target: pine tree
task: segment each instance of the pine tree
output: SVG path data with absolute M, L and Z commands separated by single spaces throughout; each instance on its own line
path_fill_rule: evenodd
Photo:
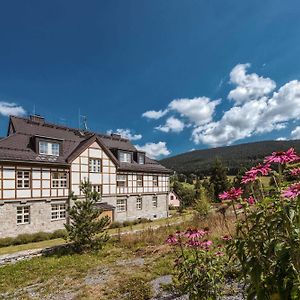
M 216 159 L 211 169 L 210 184 L 211 185 L 213 184 L 214 189 L 213 193 L 214 199 L 215 201 L 219 201 L 218 196 L 221 192 L 226 191 L 230 187 L 230 183 L 227 177 L 227 172 L 221 161 L 218 159 Z
M 73 243 L 74 249 L 79 252 L 91 250 L 99 250 L 108 239 L 107 233 L 105 229 L 109 224 L 110 220 L 109 217 L 101 217 L 102 210 L 96 207 L 96 202 L 99 201 L 100 197 L 99 193 L 93 192 L 91 184 L 87 181 L 81 183 L 80 189 L 86 198 L 78 200 L 76 196 L 71 195 L 70 198 L 75 201 L 73 206 L 68 209 L 69 223 L 64 225 L 68 233 L 67 240 Z

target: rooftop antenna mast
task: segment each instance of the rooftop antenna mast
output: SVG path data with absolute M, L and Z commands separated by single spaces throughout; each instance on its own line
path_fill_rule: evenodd
M 78 126 L 80 130 L 86 130 L 86 131 L 88 130 L 87 121 L 87 116 L 81 115 L 81 112 L 79 108 L 78 113 Z

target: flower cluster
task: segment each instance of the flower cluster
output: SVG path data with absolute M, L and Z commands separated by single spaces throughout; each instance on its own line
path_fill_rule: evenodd
M 240 188 L 236 188 L 232 187 L 229 191 L 222 192 L 224 193 L 219 194 L 219 198 L 224 201 L 229 200 L 236 200 L 240 198 L 243 193 L 243 190 Z
M 300 167 L 296 168 L 290 170 L 290 174 L 294 177 L 298 177 L 300 174 Z
M 192 248 L 202 249 L 203 250 L 208 251 L 212 245 L 212 241 L 207 239 L 202 239 L 208 234 L 208 230 L 199 229 L 195 228 L 190 228 L 183 232 L 178 232 L 178 231 L 174 234 L 169 235 L 167 239 L 166 238 L 166 242 L 167 244 L 175 246 L 181 244 L 182 246 L 186 246 Z
M 248 183 L 256 180 L 259 174 L 260 175 L 264 176 L 268 175 L 271 170 L 270 165 L 268 162 L 267 164 L 263 165 L 259 164 L 258 166 L 254 167 L 253 167 L 248 171 L 245 174 L 242 178 L 242 179 L 241 183 L 246 184 Z
M 294 198 L 300 195 L 300 182 L 296 183 L 290 186 L 285 190 L 282 193 L 282 197 L 287 198 Z
M 272 155 L 266 157 L 264 161 L 266 163 L 270 163 L 268 164 L 274 163 L 285 164 L 293 162 L 300 159 L 300 158 L 296 153 L 294 149 L 295 148 L 290 148 L 289 150 L 281 152 L 273 152 Z

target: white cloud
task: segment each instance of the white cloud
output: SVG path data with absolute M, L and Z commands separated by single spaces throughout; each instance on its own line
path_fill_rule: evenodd
M 173 110 L 181 114 L 181 116 L 188 118 L 190 122 L 194 123 L 197 125 L 202 125 L 207 123 L 211 121 L 217 105 L 220 104 L 221 100 L 212 100 L 206 97 L 197 97 L 199 98 L 187 99 L 188 98 L 174 100 L 168 105 L 169 109 Z
M 300 82 L 296 80 L 287 83 L 269 97 L 263 95 L 268 93 L 271 89 L 271 86 L 275 87 L 275 83 L 270 85 L 271 79 L 267 79 L 265 83 L 268 88 L 264 89 L 258 85 L 256 81 L 265 80 L 255 74 L 245 75 L 246 77 L 251 75 L 257 85 L 257 89 L 249 92 L 246 98 L 236 98 L 238 105 L 233 107 L 226 111 L 220 120 L 211 122 L 203 126 L 199 126 L 193 130 L 192 138 L 196 144 L 202 143 L 214 146 L 229 145 L 238 140 L 257 134 L 270 132 L 276 130 L 280 130 L 286 127 L 288 122 L 300 118 Z M 243 78 L 243 66 L 249 66 L 247 65 L 238 65 L 239 68 L 235 67 L 237 73 L 241 73 Z M 235 78 L 235 82 L 239 83 L 238 78 Z M 250 99 L 255 96 L 258 99 Z M 233 77 L 238 77 L 236 73 Z M 247 98 L 246 102 L 242 101 Z
M 291 138 L 294 139 L 300 139 L 300 126 L 297 126 L 291 133 Z
M 180 120 L 172 116 L 171 115 L 166 121 L 165 125 L 161 125 L 155 128 L 156 129 L 166 133 L 171 132 L 179 133 L 180 132 L 184 129 L 185 126 L 183 122 Z
M 168 111 L 167 109 L 165 110 L 161 110 L 157 111 L 153 110 L 147 111 L 142 114 L 142 116 L 150 119 L 155 119 L 155 120 L 159 119 L 165 115 L 166 115 Z
M 109 130 L 108 129 L 107 134 L 111 135 L 110 134 L 114 132 L 115 133 L 120 135 L 124 138 L 134 141 L 135 140 L 139 140 L 143 137 L 142 136 L 141 134 L 135 134 L 131 133 L 131 130 L 129 129 L 118 129 L 115 131 Z
M 20 106 L 15 103 L 4 102 L 0 102 L 0 114 L 4 116 L 11 116 L 9 115 L 20 116 L 25 115 L 26 113 L 25 109 L 21 106 Z
M 275 140 L 277 141 L 284 141 L 288 139 L 285 137 L 280 137 Z
M 136 148 L 141 151 L 145 151 L 148 156 L 155 159 L 161 156 L 166 156 L 170 154 L 171 152 L 167 149 L 166 142 L 163 142 L 161 141 L 157 143 L 147 143 L 144 145 L 143 146 L 135 145 Z
M 250 100 L 258 99 L 268 94 L 274 90 L 276 86 L 275 82 L 269 78 L 261 77 L 254 73 L 250 74 L 246 74 L 247 68 L 249 68 L 251 64 L 239 64 L 233 68 L 230 74 L 230 82 L 238 86 L 235 89 L 231 90 L 228 96 L 229 99 L 234 100 L 237 104 L 241 104 L 246 102 Z

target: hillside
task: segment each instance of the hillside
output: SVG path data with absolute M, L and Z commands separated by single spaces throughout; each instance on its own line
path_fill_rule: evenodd
M 216 158 L 220 158 L 225 166 L 227 166 L 229 170 L 229 174 L 234 175 L 240 167 L 244 167 L 248 168 L 262 161 L 265 156 L 268 155 L 274 151 L 284 151 L 293 146 L 300 153 L 300 140 L 291 140 L 289 141 L 266 141 L 243 144 L 201 150 L 197 150 L 185 153 L 172 157 L 161 160 L 160 163 L 165 166 L 179 173 L 190 174 L 190 173 L 208 175 L 211 165 Z

